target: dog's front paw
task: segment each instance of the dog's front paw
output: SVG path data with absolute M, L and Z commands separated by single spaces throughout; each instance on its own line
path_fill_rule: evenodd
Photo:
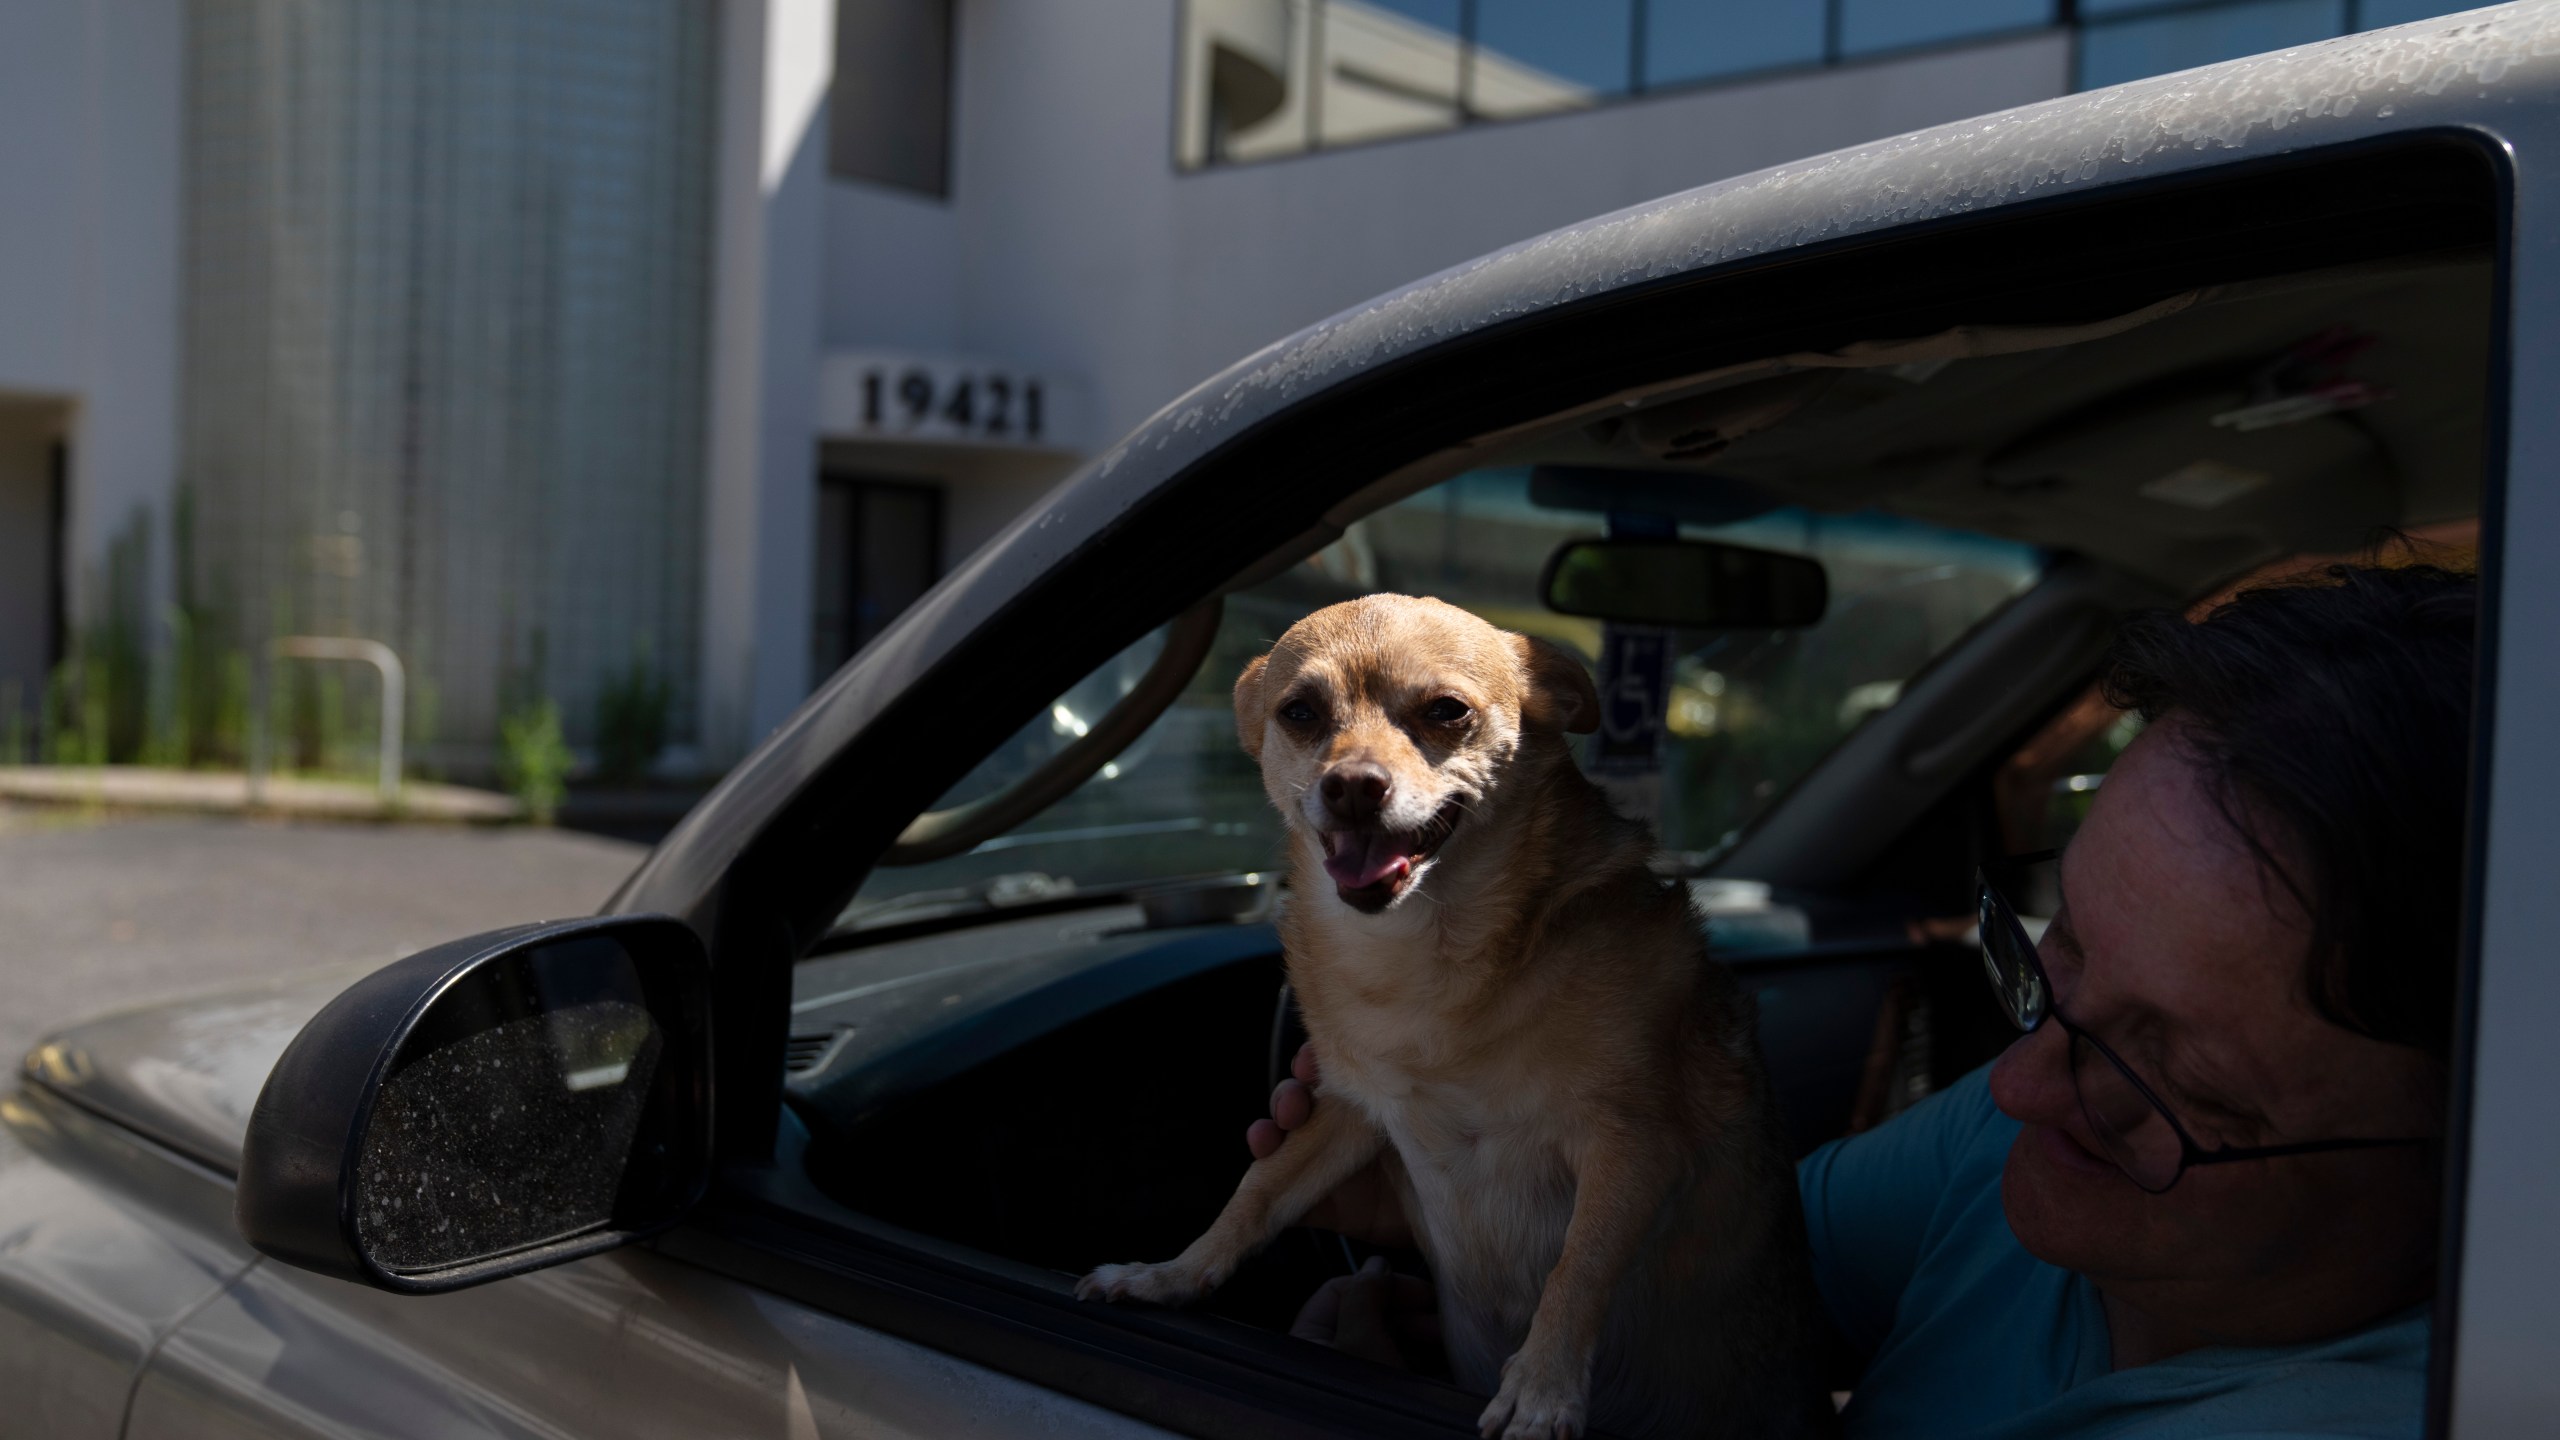
M 1186 1306 L 1216 1289 L 1217 1278 L 1198 1265 L 1179 1260 L 1150 1264 L 1110 1264 L 1099 1267 L 1079 1281 L 1075 1293 L 1080 1300 L 1137 1301 L 1172 1307 Z
M 1479 1419 L 1479 1434 L 1489 1440 L 1573 1440 L 1587 1432 L 1585 1413 L 1588 1367 L 1562 1363 L 1553 1358 L 1539 1359 L 1525 1349 L 1504 1362 L 1500 1390 Z

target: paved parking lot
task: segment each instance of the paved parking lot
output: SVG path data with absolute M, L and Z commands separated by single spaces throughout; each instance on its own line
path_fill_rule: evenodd
M 389 960 L 445 939 L 511 923 L 592 912 L 646 851 L 638 845 L 565 831 L 425 825 L 300 824 L 213 818 L 84 818 L 74 811 L 0 807 L 0 1063 L 10 1067 L 40 1035 L 66 1021 L 144 1001 L 349 960 Z

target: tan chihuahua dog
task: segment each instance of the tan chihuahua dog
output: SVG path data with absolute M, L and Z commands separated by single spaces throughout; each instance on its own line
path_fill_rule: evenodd
M 1254 1163 L 1211 1229 L 1171 1262 L 1098 1268 L 1078 1294 L 1182 1305 L 1213 1291 L 1248 1257 L 1362 1168 L 1382 1160 L 1436 1276 L 1453 1374 L 1492 1400 L 1479 1422 L 1485 1436 L 1564 1437 L 1598 1426 L 1636 1436 L 1791 1435 L 1826 1429 L 1832 1409 L 1813 1377 L 1813 1294 L 1794 1177 L 1781 1145 L 1748 999 L 1706 950 L 1684 891 L 1653 876 L 1646 828 L 1615 813 L 1575 766 L 1564 736 L 1596 729 L 1600 700 L 1576 658 L 1436 600 L 1377 594 L 1310 614 L 1244 670 L 1234 690 L 1238 730 L 1291 834 L 1292 886 L 1280 925 L 1291 984 L 1323 1064 L 1325 1101 L 1274 1155 Z

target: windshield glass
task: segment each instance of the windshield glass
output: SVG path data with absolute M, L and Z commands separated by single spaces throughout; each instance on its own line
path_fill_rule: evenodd
M 1580 758 L 1622 808 L 1655 820 L 1663 845 L 1690 869 L 1708 863 L 1858 724 L 1895 703 L 1906 680 L 2040 576 L 2041 551 L 1875 511 L 1841 515 L 1772 507 L 1707 525 L 1642 510 L 1657 482 L 1635 471 L 1617 488 L 1607 472 L 1575 472 L 1568 484 L 1523 467 L 1470 471 L 1352 524 L 1338 541 L 1273 579 L 1229 597 L 1213 650 L 1178 700 L 1135 742 L 1061 803 L 958 857 L 873 871 L 840 922 L 851 929 L 1279 866 L 1284 853 L 1279 823 L 1236 736 L 1229 692 L 1240 669 L 1304 614 L 1377 591 L 1437 596 L 1505 627 L 1563 643 L 1595 668 L 1613 711 L 1601 734 L 1579 738 Z M 1627 530 L 1720 540 L 1814 557 L 1829 571 L 1830 605 L 1818 624 L 1798 630 L 1680 631 L 1621 626 L 1552 612 L 1540 600 L 1546 558 L 1563 542 Z M 936 809 L 997 793 L 1077 738 L 1141 677 L 1164 642 L 1151 634 L 1077 684 L 952 787 Z

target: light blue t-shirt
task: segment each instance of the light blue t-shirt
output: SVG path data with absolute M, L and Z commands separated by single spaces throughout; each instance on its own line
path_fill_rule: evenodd
M 2273 1348 L 2210 1347 L 2118 1373 L 2110 1368 L 2109 1330 L 2097 1291 L 2085 1278 L 2032 1258 L 2009 1231 L 2000 1200 L 2001 1170 L 2020 1125 L 1994 1108 L 1986 1067 L 1875 1130 L 1826 1145 L 1801 1163 L 1800 1177 L 1817 1280 L 1834 1324 L 1868 1363 L 1842 1417 L 1848 1436 L 1988 1440 L 2089 1440 L 2135 1436 L 2145 1440 L 2241 1440 L 2245 1437 L 2417 1437 L 2421 1430 L 2429 1322 L 2421 1306 L 2359 1332 L 2312 1344 Z

